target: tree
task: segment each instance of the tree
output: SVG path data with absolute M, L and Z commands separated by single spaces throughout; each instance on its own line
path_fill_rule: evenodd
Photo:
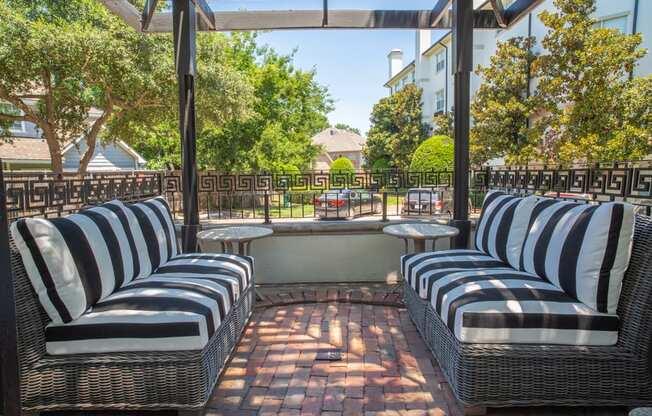
M 391 168 L 390 164 L 388 160 L 384 158 L 380 158 L 380 159 L 375 160 L 371 166 L 372 172 L 383 172 Z
M 353 163 L 348 158 L 344 157 L 340 157 L 333 161 L 330 167 L 330 173 L 355 173 L 355 169 Z
M 422 120 L 422 113 L 421 104 L 422 90 L 413 84 L 409 84 L 400 91 L 388 97 L 383 98 L 374 105 L 371 116 L 371 126 L 363 153 L 367 160 L 372 161 L 382 158 L 387 158 L 393 166 L 406 169 L 409 165 L 413 153 L 418 145 L 427 137 L 428 127 Z
M 412 158 L 410 166 L 410 171 L 414 172 L 441 171 L 449 171 L 453 169 L 454 161 L 454 145 L 453 140 L 449 137 L 440 135 L 431 137 L 419 145 Z
M 445 113 L 439 113 L 433 116 L 433 123 L 432 136 L 446 136 L 451 138 L 454 137 L 454 111 L 450 111 Z
M 333 127 L 337 129 L 346 131 L 357 134 L 357 135 L 361 135 L 361 134 L 360 130 L 349 125 L 344 123 L 338 123 L 333 126 Z
M 535 37 L 516 37 L 503 42 L 498 43 L 495 55 L 490 58 L 490 64 L 486 67 L 478 67 L 477 72 L 482 78 L 482 83 L 477 92 L 471 106 L 471 112 L 474 122 L 470 136 L 471 159 L 472 163 L 479 165 L 490 159 L 504 156 L 509 164 L 526 164 L 534 158 L 539 136 L 538 132 L 530 124 L 529 120 L 540 106 L 537 95 L 529 95 L 529 84 L 531 68 L 536 58 L 531 50 L 535 43 Z
M 110 141 L 119 138 L 127 140 L 169 125 L 176 118 L 177 98 L 172 42 L 168 37 L 160 35 L 145 35 L 136 32 L 94 0 L 73 0 L 65 2 L 55 2 L 48 0 L 0 0 L 0 36 L 3 40 L 0 46 L 0 99 L 12 105 L 0 113 L 0 119 L 7 121 L 23 121 L 35 123 L 49 147 L 52 171 L 62 172 L 62 148 L 78 139 L 86 140 L 87 149 L 81 157 L 79 173 L 84 173 L 93 155 L 98 139 Z M 206 109 L 200 118 L 207 123 L 222 124 L 225 118 L 245 113 L 251 92 L 229 68 L 217 68 L 213 60 L 212 71 L 204 71 L 204 80 L 198 78 L 198 107 Z M 88 122 L 89 110 L 98 108 L 100 115 L 95 121 Z M 211 88 L 201 88 L 201 83 L 223 87 L 211 95 Z
M 329 125 L 326 114 L 332 110 L 332 103 L 327 90 L 315 81 L 315 71 L 303 71 L 293 66 L 293 55 L 280 55 L 270 48 L 257 46 L 255 34 L 233 34 L 229 46 L 225 51 L 226 57 L 232 66 L 240 70 L 244 79 L 252 86 L 255 99 L 251 106 L 251 115 L 246 118 L 235 118 L 222 127 L 208 129 L 200 134 L 198 141 L 200 165 L 226 171 L 265 171 L 276 170 L 280 164 L 291 164 L 303 169 L 308 168 L 321 150 L 312 144 L 311 137 Z
M 595 10 L 595 0 L 555 0 L 556 12 L 544 11 L 539 16 L 549 30 L 541 43 L 547 52 L 535 61 L 535 74 L 540 77 L 538 90 L 545 112 L 538 125 L 546 129 L 540 148 L 541 156 L 548 160 L 569 163 L 576 161 L 591 163 L 617 158 L 628 159 L 649 153 L 652 149 L 650 142 L 651 133 L 649 121 L 634 115 L 649 113 L 649 96 L 642 95 L 650 91 L 651 77 L 640 80 L 630 80 L 628 76 L 645 53 L 640 47 L 642 40 L 640 34 L 625 34 L 616 29 L 597 28 L 591 15 Z

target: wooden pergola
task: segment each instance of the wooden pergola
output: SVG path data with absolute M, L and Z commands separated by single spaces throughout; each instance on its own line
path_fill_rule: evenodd
M 129 25 L 139 32 L 172 32 L 174 37 L 176 66 L 179 89 L 180 132 L 182 140 L 183 166 L 182 175 L 184 222 L 182 234 L 184 251 L 192 251 L 197 247 L 196 234 L 199 228 L 197 168 L 196 164 L 195 121 L 196 31 L 234 31 L 327 29 L 448 29 L 452 30 L 453 46 L 454 104 L 455 111 L 454 130 L 455 147 L 454 170 L 454 212 L 451 224 L 460 229 L 460 234 L 455 243 L 455 247 L 467 247 L 471 224 L 468 218 L 469 174 L 470 79 L 473 68 L 473 31 L 506 28 L 513 25 L 544 0 L 488 0 L 479 7 L 474 9 L 473 0 L 437 0 L 432 10 L 341 10 L 329 9 L 328 0 L 323 0 L 323 8 L 314 10 L 217 11 L 213 11 L 206 0 L 172 0 L 172 12 L 156 12 L 159 0 L 147 0 L 141 12 L 127 0 L 99 0 L 110 10 L 121 17 Z

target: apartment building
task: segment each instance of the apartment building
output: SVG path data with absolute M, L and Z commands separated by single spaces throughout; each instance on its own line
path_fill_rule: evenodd
M 400 90 L 406 85 L 413 83 L 423 89 L 422 106 L 424 123 L 432 124 L 432 118 L 435 114 L 448 112 L 453 108 L 452 44 L 452 36 L 450 32 L 420 30 L 415 32 L 415 41 L 414 58 L 406 65 L 404 51 L 394 48 L 388 53 L 389 78 L 385 85 L 388 89 L 390 95 Z M 634 71 L 634 76 L 646 76 L 652 72 L 652 0 L 597 0 L 595 17 L 601 27 L 617 28 L 627 33 L 643 33 L 643 47 L 650 51 Z M 491 56 L 495 53 L 497 42 L 517 36 L 536 36 L 537 42 L 534 52 L 541 52 L 541 40 L 545 35 L 547 30 L 538 16 L 541 11 L 554 9 L 553 0 L 546 0 L 526 17 L 508 30 L 475 30 L 474 35 L 474 65 L 487 65 Z M 471 95 L 475 94 L 481 83 L 481 78 L 474 73 L 471 78 Z M 475 1 L 476 8 L 486 7 L 488 1 Z

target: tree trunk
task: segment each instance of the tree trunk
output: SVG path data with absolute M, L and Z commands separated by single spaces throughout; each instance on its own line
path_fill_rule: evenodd
M 96 146 L 99 133 L 113 111 L 113 103 L 109 95 L 107 107 L 101 116 L 93 122 L 93 124 L 89 132 L 85 138 L 87 148 L 84 154 L 80 160 L 80 164 L 77 173 L 78 175 L 82 176 L 86 174 L 88 166 L 93 157 Z
M 97 137 L 91 137 L 89 133 L 86 139 L 87 148 L 80 160 L 80 162 L 77 173 L 80 177 L 86 174 L 88 166 L 93 156 L 96 147 Z
M 43 128 L 43 136 L 47 143 L 50 155 L 51 163 L 51 169 L 54 175 L 59 175 L 63 173 L 63 157 L 61 151 L 61 146 L 57 138 L 51 128 Z

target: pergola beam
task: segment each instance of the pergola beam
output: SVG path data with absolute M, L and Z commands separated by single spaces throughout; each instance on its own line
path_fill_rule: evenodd
M 195 6 L 198 13 L 201 18 L 204 25 L 210 30 L 215 30 L 215 21 L 214 14 L 212 10 L 208 4 L 206 0 L 191 0 Z
M 502 27 L 507 27 L 507 21 L 505 17 L 505 9 L 502 0 L 490 0 L 490 3 L 492 7 L 498 24 Z
M 431 13 L 430 24 L 431 27 L 435 27 L 447 13 L 451 3 L 451 0 L 438 0 L 437 4 L 436 4 Z
M 142 23 L 141 30 L 144 32 L 148 30 L 150 24 L 153 17 L 155 13 L 156 7 L 158 3 L 158 0 L 147 0 L 143 11 L 142 18 Z
M 315 10 L 300 10 L 228 11 L 212 12 L 206 0 L 191 0 L 200 17 L 198 30 L 235 31 L 313 29 L 452 29 L 452 12 L 450 8 L 451 0 L 438 0 L 433 10 L 329 10 L 327 0 L 323 0 L 323 8 Z M 513 25 L 544 0 L 517 0 L 504 10 L 503 0 L 489 0 L 493 10 L 474 10 L 473 15 L 473 28 L 478 29 L 498 29 Z M 172 13 L 166 12 L 141 13 L 127 0 L 98 0 L 136 30 L 151 32 L 172 32 Z M 152 12 L 157 1 L 149 0 L 146 5 Z M 141 21 L 145 24 L 143 28 Z
M 511 26 L 518 22 L 522 18 L 528 14 L 537 6 L 543 1 L 541 0 L 516 0 L 505 10 L 504 14 L 507 26 Z
M 122 18 L 125 23 L 137 31 L 142 31 L 141 20 L 142 16 L 136 7 L 126 0 L 99 0 L 108 10 Z
M 432 18 L 432 10 L 321 10 L 298 10 L 286 11 L 276 10 L 254 11 L 228 11 L 214 12 L 215 31 L 291 30 L 309 29 L 450 29 L 451 11 L 446 9 L 435 25 L 431 26 Z M 477 10 L 474 14 L 474 22 L 476 29 L 496 29 L 500 28 L 491 11 L 485 10 Z M 172 19 L 169 13 L 155 13 L 147 32 L 170 32 L 172 23 Z

